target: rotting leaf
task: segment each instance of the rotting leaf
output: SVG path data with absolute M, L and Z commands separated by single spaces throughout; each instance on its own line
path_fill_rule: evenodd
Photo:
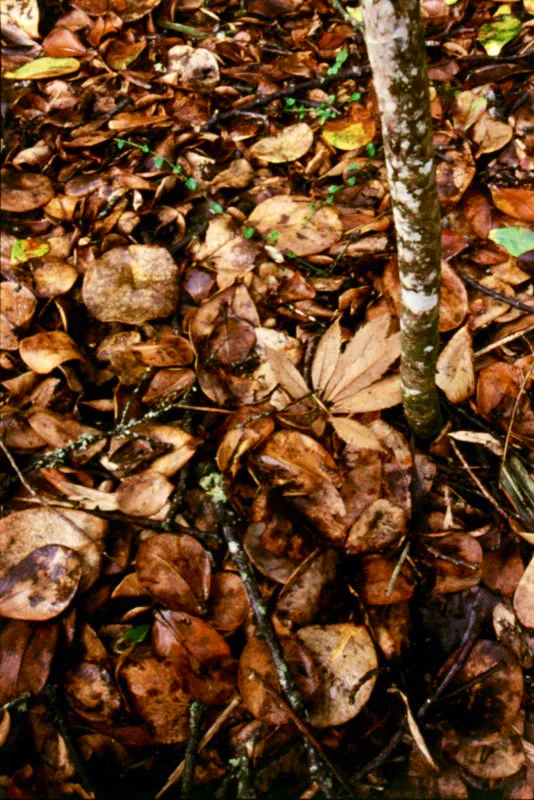
M 368 552 L 374 552 L 382 550 L 395 543 L 405 534 L 407 521 L 405 511 L 385 498 L 374 500 L 363 512 L 349 530 L 345 548 L 350 555 Z
M 116 247 L 106 252 L 101 258 L 90 264 L 84 278 L 83 289 L 83 299 L 90 313 L 98 319 L 105 322 L 115 321 L 137 325 L 147 321 L 167 316 L 173 312 L 176 307 L 178 299 L 178 270 L 173 260 L 165 248 L 153 245 L 131 245 L 127 247 Z
M 108 526 L 105 521 L 80 511 L 62 508 L 61 513 L 44 506 L 11 513 L 0 520 L 0 552 L 2 552 L 2 561 L 0 565 L 0 576 L 4 576 L 11 569 L 37 549 L 52 545 L 60 545 L 65 549 L 74 550 L 79 556 L 82 566 L 82 577 L 80 583 L 80 589 L 85 592 L 96 580 L 100 571 L 104 536 Z
M 216 573 L 212 576 L 208 612 L 208 620 L 215 629 L 224 632 L 232 632 L 240 628 L 246 620 L 249 610 L 249 600 L 242 580 L 238 574 L 234 572 L 225 571 Z
M 306 645 L 311 654 L 320 676 L 319 686 L 311 698 L 310 723 L 315 727 L 323 728 L 344 723 L 356 716 L 366 704 L 370 697 L 376 680 L 376 673 L 378 662 L 374 644 L 365 626 L 350 623 L 327 625 L 314 625 L 303 628 L 297 632 L 297 638 Z
M 180 85 L 187 89 L 200 92 L 206 92 L 212 90 L 219 83 L 220 77 L 218 62 L 213 53 L 205 48 L 195 48 L 189 45 L 176 45 L 168 51 L 168 74 L 171 78 L 174 72 Z
M 282 705 L 277 702 L 276 695 L 282 696 L 279 681 L 270 650 L 265 641 L 252 636 L 247 643 L 243 651 L 239 662 L 238 681 L 240 695 L 245 706 L 254 717 L 270 725 L 285 725 L 291 720 Z M 295 681 L 304 699 L 312 698 L 319 689 L 317 671 L 307 647 L 295 637 L 281 641 L 284 655 Z
M 159 602 L 165 607 L 177 611 L 184 611 L 191 614 L 202 614 L 206 612 L 211 580 L 211 567 L 207 551 L 192 537 L 188 535 L 160 534 L 152 536 L 141 543 L 137 554 L 136 569 L 140 583 Z
M 54 656 L 58 637 L 58 626 L 54 622 L 36 626 L 24 621 L 13 620 L 7 622 L 0 633 L 0 669 L 2 676 L 2 684 L 0 688 L 0 705 L 27 692 L 38 694 L 44 687 L 48 679 Z
M 79 558 L 75 552 L 61 545 L 46 545 L 34 550 L 20 562 L 9 570 L 0 580 L 0 615 L 17 620 L 45 621 L 60 614 L 70 603 L 78 588 L 82 571 L 82 566 Z

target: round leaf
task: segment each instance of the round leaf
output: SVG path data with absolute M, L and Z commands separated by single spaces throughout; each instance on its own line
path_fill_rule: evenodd
M 297 638 L 306 645 L 311 654 L 320 676 L 319 686 L 311 699 L 310 723 L 316 727 L 326 727 L 343 724 L 357 715 L 369 699 L 376 680 L 375 671 L 378 665 L 377 655 L 370 635 L 364 626 L 357 626 L 351 623 L 339 623 L 341 624 L 309 626 L 298 631 Z
M 0 616 L 22 620 L 43 621 L 59 615 L 69 604 L 77 590 L 82 572 L 81 560 L 71 549 L 58 545 L 48 545 L 35 550 L 9 571 L 0 581 Z

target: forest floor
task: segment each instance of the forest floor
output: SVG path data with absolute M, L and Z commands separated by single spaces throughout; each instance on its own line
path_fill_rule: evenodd
M 357 8 L 326 0 L 69 0 L 2 0 L 1 316 L 0 520 L 0 798 L 296 798 L 497 798 L 529 800 L 534 797 L 534 706 L 530 692 L 534 663 L 534 413 L 532 404 L 534 297 L 533 99 L 529 84 L 534 1 L 423 0 L 443 249 L 438 381 L 443 414 L 441 434 L 430 442 L 412 442 L 399 401 L 399 278 L 379 116 Z

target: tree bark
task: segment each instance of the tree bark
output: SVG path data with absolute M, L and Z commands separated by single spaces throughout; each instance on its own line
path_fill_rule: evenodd
M 365 37 L 380 112 L 386 162 L 397 241 L 402 303 L 401 320 L 401 374 L 404 410 L 412 432 L 418 437 L 430 437 L 436 433 L 440 425 L 439 403 L 435 381 L 438 341 L 441 241 L 440 210 L 438 200 L 433 156 L 432 127 L 424 34 L 419 0 L 362 0 Z

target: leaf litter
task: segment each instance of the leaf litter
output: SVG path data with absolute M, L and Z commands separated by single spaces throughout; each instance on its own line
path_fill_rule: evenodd
M 440 344 L 437 378 L 443 401 L 443 430 L 431 443 L 411 443 L 400 406 L 400 286 L 379 121 L 356 9 L 258 0 L 248 3 L 79 0 L 60 8 L 29 0 L 2 0 L 4 159 L 1 175 L 0 322 L 1 367 L 0 550 L 1 792 L 10 797 L 104 797 L 122 792 L 145 799 L 171 790 L 182 774 L 182 797 L 323 796 L 463 798 L 489 792 L 504 798 L 533 798 L 532 716 L 527 693 L 533 659 L 532 346 L 532 157 L 530 97 L 526 85 L 533 3 L 424 2 L 439 197 L 443 212 Z

